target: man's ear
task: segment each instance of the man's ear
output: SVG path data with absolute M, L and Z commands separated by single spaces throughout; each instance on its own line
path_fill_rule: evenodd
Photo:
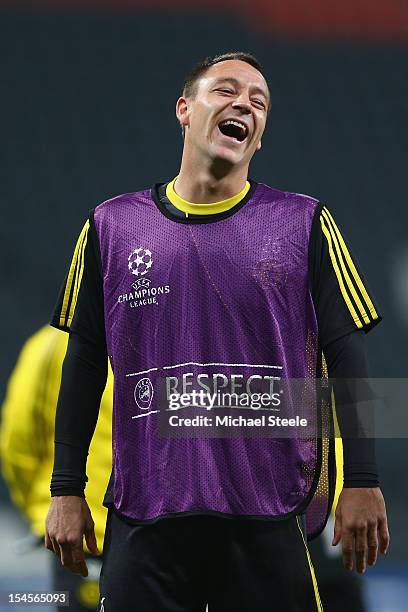
M 261 140 L 260 140 L 257 145 L 256 150 L 259 151 L 261 149 L 262 145 L 262 144 Z
M 189 123 L 189 106 L 186 97 L 180 97 L 176 103 L 176 115 L 179 122 L 182 127 L 186 127 Z

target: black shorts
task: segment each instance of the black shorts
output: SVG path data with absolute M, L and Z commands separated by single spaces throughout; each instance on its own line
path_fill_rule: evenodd
M 229 519 L 210 516 L 182 516 L 160 520 L 153 524 L 132 525 L 125 522 L 109 509 L 106 529 L 100 585 L 100 612 L 205 612 L 208 603 L 208 612 L 321 612 L 322 610 L 313 569 L 298 517 L 280 521 L 270 521 L 247 519 Z

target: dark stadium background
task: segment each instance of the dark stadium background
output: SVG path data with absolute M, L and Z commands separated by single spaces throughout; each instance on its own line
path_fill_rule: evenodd
M 0 1 L 1 125 L 0 169 L 1 233 L 1 346 L 0 393 L 3 398 L 6 382 L 24 340 L 48 319 L 72 253 L 73 247 L 88 210 L 107 198 L 172 178 L 177 171 L 183 140 L 173 111 L 182 79 L 191 66 L 206 55 L 232 50 L 250 50 L 260 59 L 268 75 L 272 96 L 272 109 L 262 148 L 252 164 L 251 177 L 279 188 L 313 195 L 326 202 L 344 231 L 381 306 L 385 321 L 368 337 L 371 372 L 374 377 L 406 377 L 408 360 L 408 206 L 406 181 L 408 146 L 408 4 L 401 0 L 348 0 L 338 4 L 320 0 L 232 2 L 228 0 L 190 3 L 182 0 L 150 2 L 93 0 L 49 2 L 14 0 Z M 372 610 L 398 612 L 402 607 L 381 607 L 393 583 L 397 591 L 408 566 L 406 521 L 407 503 L 407 441 L 379 440 L 378 453 L 383 489 L 387 501 L 392 540 L 390 555 L 364 578 L 372 594 Z M 5 484 L 0 485 L 0 508 L 20 534 L 22 528 L 11 509 Z M 4 589 L 13 562 L 11 549 L 0 561 L 0 589 Z M 2 518 L 3 538 L 8 529 Z

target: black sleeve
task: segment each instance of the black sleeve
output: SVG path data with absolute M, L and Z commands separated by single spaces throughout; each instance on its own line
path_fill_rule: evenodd
M 94 222 L 93 210 L 88 218 L 77 241 L 71 263 L 68 272 L 61 288 L 51 321 L 51 325 L 67 332 L 72 331 L 103 347 L 106 345 L 104 320 L 103 291 L 103 283 L 99 243 Z
M 375 438 L 362 435 L 352 437 L 361 429 L 358 422 L 359 416 L 356 406 L 368 406 L 363 419 L 371 421 L 369 430 L 373 431 L 373 414 L 367 414 L 370 405 L 366 400 L 366 387 L 359 382 L 368 379 L 368 365 L 363 331 L 356 330 L 330 343 L 325 350 L 325 356 L 328 368 L 329 376 L 333 383 L 334 390 L 336 411 L 340 432 L 342 433 L 343 455 L 344 488 L 360 487 L 379 487 L 379 479 L 375 453 Z
M 367 332 L 375 326 L 382 318 L 375 300 L 351 251 L 327 207 L 320 203 L 314 215 L 310 240 L 309 261 L 310 280 L 313 298 L 318 324 L 320 345 L 323 349 L 330 343 L 356 329 L 361 329 Z
M 63 364 L 61 384 L 57 407 L 55 425 L 55 444 L 54 467 L 51 482 L 51 495 L 75 495 L 84 496 L 84 490 L 87 479 L 86 472 L 86 462 L 90 444 L 97 421 L 102 394 L 106 384 L 107 376 L 107 353 L 101 350 L 100 346 L 71 331 L 68 344 L 67 353 Z
M 51 483 L 51 495 L 83 495 L 86 479 L 86 463 L 88 451 L 97 420 L 102 393 L 106 384 L 108 358 L 107 353 L 104 320 L 102 274 L 98 240 L 92 211 L 79 236 L 68 272 L 62 287 L 50 324 L 70 333 L 66 357 L 64 361 L 55 422 L 55 444 L 54 467 Z

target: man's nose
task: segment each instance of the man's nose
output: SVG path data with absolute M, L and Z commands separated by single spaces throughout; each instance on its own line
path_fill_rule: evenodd
M 249 98 L 247 96 L 241 95 L 232 102 L 232 107 L 235 109 L 239 109 L 244 112 L 246 113 L 250 113 L 251 111 L 251 107 Z

